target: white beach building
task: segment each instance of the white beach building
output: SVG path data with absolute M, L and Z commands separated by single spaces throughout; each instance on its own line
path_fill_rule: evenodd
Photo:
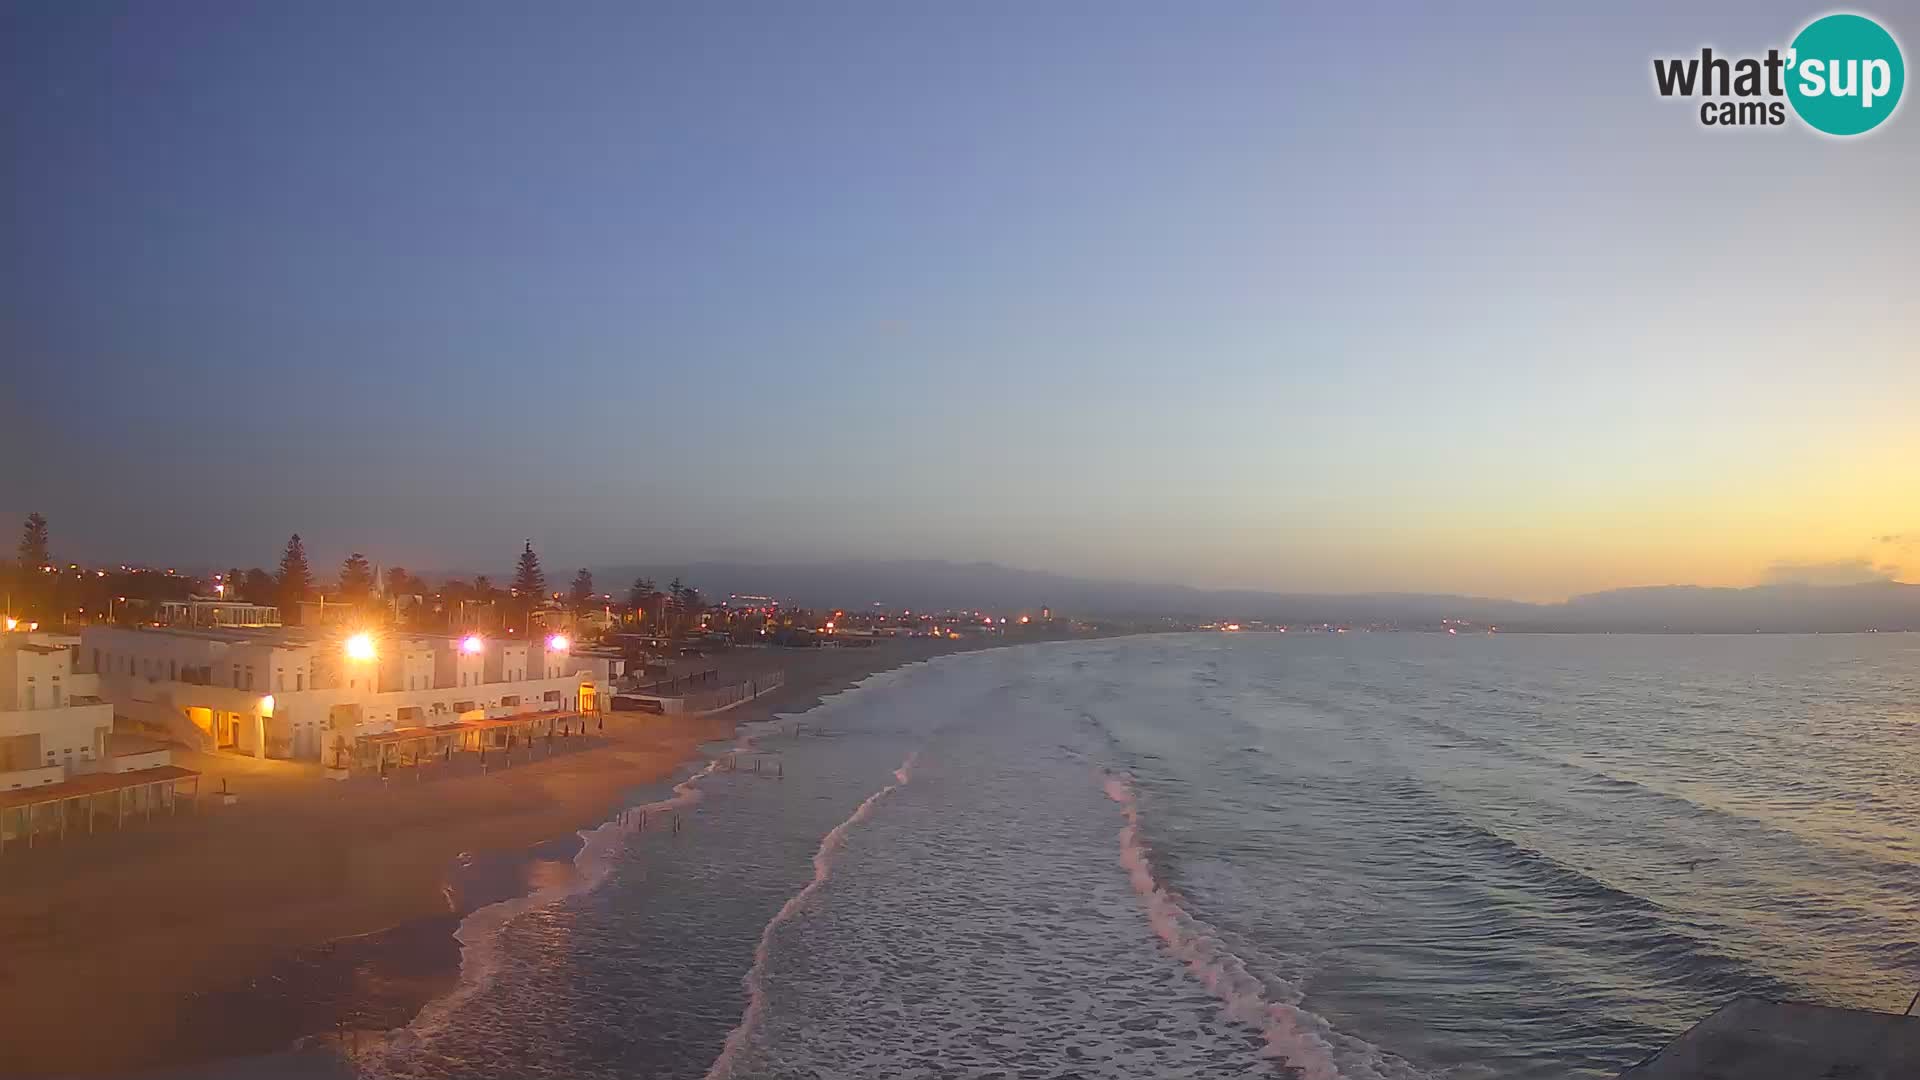
M 80 638 L 62 634 L 13 632 L 0 635 L 0 791 L 62 782 L 78 772 L 88 772 L 106 762 L 113 721 L 112 708 L 99 697 L 96 676 L 75 670 L 74 657 Z
M 564 634 L 533 641 L 429 635 L 393 631 L 353 633 L 340 628 L 94 628 L 83 630 L 80 656 L 98 674 L 99 692 L 119 715 L 156 727 L 196 748 L 336 764 L 369 738 L 536 714 L 596 712 L 623 665 L 618 659 L 574 653 Z
M 70 828 L 92 831 L 98 819 L 121 824 L 128 814 L 173 811 L 177 784 L 192 782 L 197 793 L 198 772 L 171 764 L 171 751 L 162 744 L 113 733 L 114 709 L 98 695 L 98 679 L 79 662 L 79 636 L 14 630 L 0 634 L 0 854 L 20 840 L 30 847 L 39 833 L 65 835 Z

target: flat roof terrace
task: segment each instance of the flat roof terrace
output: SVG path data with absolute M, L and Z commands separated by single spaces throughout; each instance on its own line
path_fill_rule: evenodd
M 133 809 L 150 815 L 158 797 L 170 813 L 175 807 L 174 786 L 187 779 L 195 781 L 193 795 L 197 802 L 199 772 L 171 764 L 121 772 L 84 774 L 62 782 L 0 792 L 0 818 L 18 813 L 19 832 L 24 834 L 25 846 L 32 847 L 36 838 L 44 829 L 35 812 L 45 806 L 59 806 L 56 816 L 57 831 L 63 837 L 69 825 L 68 805 L 82 802 L 88 832 L 94 829 L 95 807 L 91 800 L 113 794 L 115 823 L 123 823 L 129 807 L 127 796 L 131 793 L 146 793 L 145 799 L 135 798 Z M 0 850 L 7 846 L 7 830 L 0 827 Z
M 356 742 L 376 746 L 397 744 L 470 732 L 495 730 L 545 722 L 557 722 L 586 719 L 588 714 L 576 711 L 546 711 L 521 713 L 505 717 L 455 721 L 450 724 L 401 728 L 390 731 L 358 736 Z

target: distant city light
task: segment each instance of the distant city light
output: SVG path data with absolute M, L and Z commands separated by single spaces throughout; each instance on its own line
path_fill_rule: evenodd
M 345 640 L 345 653 L 348 659 L 358 661 L 365 661 L 375 659 L 376 651 L 374 640 L 370 634 L 363 632 L 352 635 Z
M 468 654 L 480 654 L 484 648 L 483 639 L 477 635 L 469 635 L 461 643 L 462 651 Z
M 547 640 L 547 646 L 550 651 L 566 651 L 570 644 L 569 639 L 564 635 L 557 634 L 550 636 Z
M 1027 624 L 1031 621 L 1028 615 L 1021 615 L 1018 620 L 1019 623 L 1023 625 Z

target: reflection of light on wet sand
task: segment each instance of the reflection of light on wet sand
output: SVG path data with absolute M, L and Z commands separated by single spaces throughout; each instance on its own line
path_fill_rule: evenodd
M 562 889 L 572 884 L 577 875 L 574 865 L 571 861 L 545 860 L 535 860 L 526 867 L 526 879 L 530 891 L 539 891 L 551 889 Z

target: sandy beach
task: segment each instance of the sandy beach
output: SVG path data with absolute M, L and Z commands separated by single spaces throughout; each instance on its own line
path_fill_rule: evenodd
M 958 643 L 912 640 L 841 649 L 732 651 L 711 660 L 731 677 L 781 668 L 788 676 L 783 689 L 718 715 L 686 719 L 611 712 L 603 729 L 536 759 L 478 772 L 470 767 L 333 784 L 299 765 L 184 753 L 181 763 L 205 770 L 200 809 L 0 857 L 0 1074 L 25 1076 L 118 1073 L 277 1050 L 304 1034 L 398 1026 L 457 976 L 459 951 L 452 934 L 464 912 L 529 888 L 540 874 L 567 874 L 578 830 L 598 825 L 642 788 L 670 779 L 707 743 L 730 738 L 739 723 L 796 712 L 874 672 L 955 650 Z M 217 793 L 223 783 L 238 799 L 225 806 Z

